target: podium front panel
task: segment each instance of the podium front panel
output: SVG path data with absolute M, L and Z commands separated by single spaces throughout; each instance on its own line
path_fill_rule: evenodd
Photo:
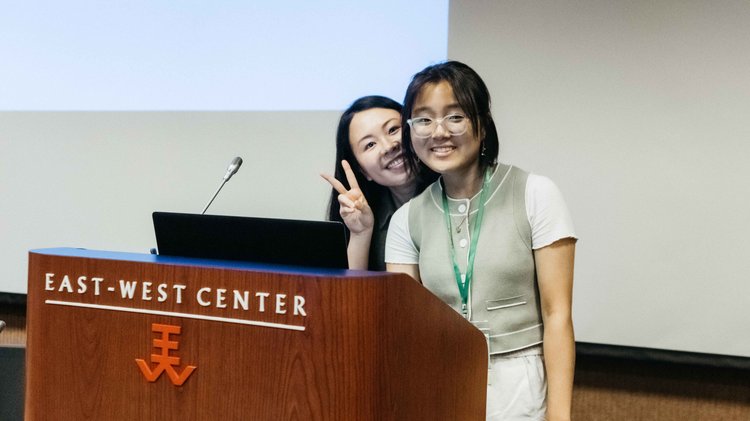
M 484 336 L 410 278 L 394 274 L 294 268 L 69 249 L 31 251 L 29 274 L 26 403 L 25 411 L 27 420 L 114 420 L 157 419 L 192 420 L 225 419 L 288 420 L 483 419 L 487 360 Z

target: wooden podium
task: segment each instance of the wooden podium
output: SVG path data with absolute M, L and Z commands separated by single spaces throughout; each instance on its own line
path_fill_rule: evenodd
M 360 271 L 326 270 L 61 248 L 30 251 L 29 262 L 25 415 L 31 420 L 485 420 L 487 350 L 484 335 L 449 307 L 406 275 Z

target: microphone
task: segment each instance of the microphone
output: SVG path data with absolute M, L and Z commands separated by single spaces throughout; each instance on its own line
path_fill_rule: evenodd
M 205 206 L 200 215 L 204 214 L 226 182 L 237 172 L 243 161 L 241 157 L 235 157 L 230 163 L 225 174 L 221 183 L 216 191 L 212 197 Z
M 224 181 L 228 181 L 238 170 L 241 165 L 242 165 L 243 161 L 241 157 L 235 157 L 231 162 L 227 169 L 227 171 L 225 175 L 224 176 Z

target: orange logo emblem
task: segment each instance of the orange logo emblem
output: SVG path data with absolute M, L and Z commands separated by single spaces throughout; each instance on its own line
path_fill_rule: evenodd
M 179 342 L 170 340 L 169 335 L 179 335 L 181 330 L 180 326 L 152 323 L 152 331 L 161 334 L 161 337 L 153 339 L 153 347 L 162 349 L 160 354 L 151 354 L 151 362 L 157 364 L 153 371 L 148 363 L 142 359 L 135 359 L 138 365 L 145 378 L 150 382 L 155 382 L 165 371 L 172 383 L 177 386 L 181 386 L 194 371 L 197 366 L 186 366 L 179 375 L 175 368 L 180 366 L 180 357 L 169 355 L 171 350 L 177 350 L 179 347 Z

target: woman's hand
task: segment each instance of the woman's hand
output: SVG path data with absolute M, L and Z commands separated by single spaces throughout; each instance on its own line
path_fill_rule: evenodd
M 364 195 L 360 189 L 353 171 L 347 161 L 343 159 L 342 164 L 350 188 L 349 190 L 338 180 L 334 177 L 327 174 L 320 174 L 339 193 L 338 200 L 340 207 L 340 214 L 347 227 L 353 235 L 358 235 L 367 232 L 371 232 L 374 226 L 374 215 Z

